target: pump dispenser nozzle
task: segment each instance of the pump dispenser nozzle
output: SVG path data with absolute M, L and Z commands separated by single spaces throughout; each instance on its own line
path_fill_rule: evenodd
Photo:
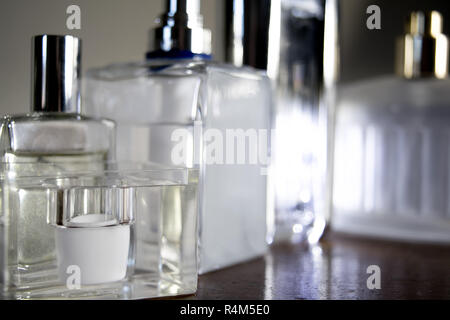
M 154 50 L 160 50 L 165 51 L 176 50 L 190 52 L 194 54 L 203 54 L 207 55 L 211 54 L 211 32 L 203 27 L 203 18 L 200 13 L 200 0 L 166 0 L 166 12 L 159 18 L 159 25 L 154 31 Z

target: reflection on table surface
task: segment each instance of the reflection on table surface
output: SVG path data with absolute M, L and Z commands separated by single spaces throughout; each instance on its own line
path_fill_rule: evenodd
M 424 245 L 390 242 L 339 235 L 328 232 L 317 247 L 309 248 L 300 246 L 280 245 L 273 247 L 266 256 L 240 265 L 204 275 L 199 277 L 199 286 L 197 294 L 187 299 L 448 299 L 450 290 L 450 246 Z M 371 276 L 367 272 L 367 268 L 373 264 L 381 268 L 381 290 L 367 288 L 367 279 Z

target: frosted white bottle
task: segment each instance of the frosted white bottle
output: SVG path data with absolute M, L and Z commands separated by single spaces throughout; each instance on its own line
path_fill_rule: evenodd
M 86 81 L 85 112 L 90 115 L 101 115 L 115 121 L 117 125 L 117 160 L 149 161 L 165 165 L 200 168 L 199 243 L 199 272 L 203 273 L 246 261 L 264 254 L 268 247 L 266 239 L 268 186 L 267 178 L 272 108 L 271 84 L 266 75 L 251 68 L 239 68 L 212 62 L 210 58 L 210 33 L 202 27 L 197 0 L 180 0 L 171 2 L 161 19 L 161 26 L 155 30 L 155 50 L 147 54 L 148 61 L 140 63 L 122 64 L 91 70 Z M 179 218 L 167 219 L 164 228 L 163 240 L 161 247 L 163 267 L 171 268 L 171 261 L 182 259 L 183 251 L 165 250 L 171 239 L 183 233 Z M 172 37 L 182 34 L 186 37 L 181 39 L 165 36 L 164 30 L 171 30 Z M 177 217 L 177 204 L 173 203 L 173 212 L 164 213 L 169 216 Z M 231 143 L 235 147 L 227 148 Z
M 363 81 L 345 87 L 341 90 L 336 118 L 332 228 L 338 231 L 376 237 L 410 241 L 439 242 L 450 243 L 450 202 L 448 196 L 450 189 L 450 90 L 450 81 L 447 77 L 448 61 L 448 38 L 441 33 L 442 19 L 440 14 L 434 11 L 427 14 L 420 12 L 411 13 L 407 26 L 407 33 L 399 42 L 398 76 L 389 76 Z

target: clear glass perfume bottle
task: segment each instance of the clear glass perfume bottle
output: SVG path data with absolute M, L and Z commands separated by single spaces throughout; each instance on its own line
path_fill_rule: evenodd
M 274 241 L 300 242 L 308 238 L 312 242 L 318 241 L 324 229 L 324 173 L 320 161 L 327 156 L 323 149 L 326 143 L 326 129 L 320 121 L 321 114 L 320 101 L 323 67 L 323 49 L 324 7 L 322 1 L 310 0 L 283 0 L 273 5 L 280 11 L 279 28 L 279 40 L 276 44 L 279 48 L 277 65 L 269 61 L 269 72 L 275 73 L 273 76 L 276 88 L 276 112 L 274 153 L 275 216 L 276 224 Z
M 263 254 L 266 250 L 267 172 L 272 107 L 271 84 L 265 75 L 250 68 L 237 68 L 210 61 L 211 39 L 209 31 L 203 28 L 198 0 L 167 1 L 167 12 L 161 17 L 159 26 L 155 31 L 155 50 L 147 54 L 147 62 L 116 65 L 90 71 L 86 80 L 85 112 L 91 115 L 111 118 L 117 123 L 117 159 L 129 159 L 196 168 L 200 168 L 199 266 L 202 273 L 247 260 Z M 174 206 L 172 221 L 168 218 L 163 243 L 169 244 L 181 217 L 177 214 Z M 170 259 L 177 259 L 183 252 L 165 249 L 163 244 L 162 254 L 166 267 L 170 269 Z M 230 151 L 225 147 L 231 144 Z
M 437 11 L 412 13 L 408 19 L 406 33 L 398 42 L 397 76 L 388 76 L 363 81 L 343 88 L 339 95 L 336 117 L 333 206 L 332 227 L 339 231 L 377 237 L 413 241 L 450 242 L 450 227 L 448 194 L 449 182 L 449 166 L 448 159 L 450 103 L 448 72 L 448 39 L 442 32 L 443 18 Z
M 337 14 L 332 0 L 325 1 L 317 0 L 263 0 L 257 1 L 235 0 L 226 0 L 226 36 L 227 60 L 238 66 L 247 65 L 265 70 L 273 82 L 275 106 L 274 119 L 274 136 L 272 170 L 272 179 L 274 187 L 275 227 L 271 233 L 275 242 L 296 242 L 307 241 L 311 244 L 317 243 L 325 228 L 328 209 L 326 205 L 328 196 L 326 189 L 327 179 L 327 160 L 328 155 L 327 138 L 331 104 L 332 72 L 326 66 L 334 65 L 334 60 L 328 57 L 335 56 L 336 52 L 333 23 Z M 327 40 L 323 40 L 327 28 Z
M 25 167 L 24 162 L 29 169 L 40 163 L 58 163 L 61 168 L 67 166 L 81 170 L 99 169 L 99 164 L 113 156 L 114 123 L 110 121 L 93 119 L 79 114 L 80 95 L 79 91 L 80 57 L 81 43 L 79 39 L 69 36 L 42 35 L 33 37 L 34 59 L 32 113 L 18 116 L 6 116 L 0 124 L 0 139 L 1 143 L 0 154 L 2 162 L 9 164 L 8 175 L 18 174 Z M 46 222 L 47 204 L 41 191 L 31 189 L 20 193 L 21 203 L 18 209 L 17 248 L 17 255 L 20 266 L 20 277 L 32 279 L 40 269 L 47 269 L 47 264 L 53 262 L 55 255 L 54 236 Z M 35 175 L 46 175 L 44 167 L 36 166 Z M 15 172 L 15 164 L 20 164 Z
M 115 162 L 114 125 L 112 121 L 87 117 L 79 114 L 79 100 L 80 40 L 70 36 L 43 36 L 33 37 L 34 51 L 33 114 L 5 118 L 1 126 L 2 160 L 0 164 L 0 297 L 8 299 L 131 299 L 193 294 L 197 287 L 197 236 L 198 170 L 185 168 L 167 168 L 146 163 L 126 162 Z
M 97 168 L 79 168 L 76 162 L 65 161 L 63 166 L 59 163 L 0 163 L 1 198 L 0 225 L 0 299 L 136 299 L 183 295 L 195 293 L 197 286 L 197 197 L 198 174 L 197 170 L 182 168 L 166 168 L 143 163 L 100 161 Z M 31 232 L 41 254 L 38 269 L 36 264 L 25 266 L 20 251 L 28 244 L 18 235 L 24 230 Z M 163 267 L 160 246 L 164 246 L 166 251 L 183 253 L 170 261 L 172 270 Z M 168 217 L 172 226 L 170 244 L 164 243 L 164 230 Z M 173 224 L 173 216 L 165 213 L 173 211 L 175 206 L 179 215 L 177 224 Z M 41 245 L 46 247 L 48 253 L 44 256 Z

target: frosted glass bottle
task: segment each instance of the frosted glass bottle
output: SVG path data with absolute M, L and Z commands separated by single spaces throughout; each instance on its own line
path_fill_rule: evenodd
M 393 77 L 386 77 L 365 81 L 343 90 L 338 109 L 336 136 L 334 199 L 333 227 L 339 230 L 386 237 L 413 240 L 450 241 L 450 208 L 448 199 L 449 181 L 450 109 L 449 80 L 430 79 L 409 81 Z
M 417 11 L 410 16 L 406 36 L 400 40 L 399 76 L 387 76 L 346 86 L 341 90 L 336 117 L 333 211 L 332 225 L 335 230 L 378 237 L 412 241 L 439 242 L 450 243 L 450 203 L 448 199 L 450 184 L 449 148 L 450 136 L 450 97 L 449 90 L 450 82 L 447 76 L 448 40 L 440 31 L 442 17 L 436 11 L 426 14 Z M 430 26 L 437 27 L 431 35 Z M 409 55 L 415 59 L 400 59 Z
M 201 168 L 201 214 L 199 223 L 200 241 L 200 271 L 205 272 L 249 259 L 264 253 L 267 247 L 266 239 L 267 159 L 270 130 L 271 101 L 270 82 L 261 74 L 256 73 L 251 69 L 240 69 L 210 63 L 184 61 L 159 69 L 164 65 L 157 61 L 141 64 L 118 65 L 91 71 L 86 82 L 85 106 L 87 114 L 112 118 L 117 123 L 117 160 L 149 161 L 166 165 Z M 261 156 L 250 147 L 248 141 L 254 138 L 262 145 Z M 247 159 L 240 163 L 237 151 L 241 146 Z M 224 149 L 227 143 L 234 143 L 235 147 L 228 156 Z M 240 145 L 239 132 L 244 133 L 244 145 Z M 257 162 L 246 162 L 255 155 Z M 228 165 L 229 157 L 235 157 Z M 172 227 L 168 221 L 168 233 Z
M 210 61 L 210 32 L 202 27 L 199 12 L 199 1 L 169 1 L 166 14 L 161 17 L 159 26 L 155 31 L 155 50 L 147 54 L 148 62 L 115 65 L 90 71 L 86 80 L 85 112 L 90 115 L 112 118 L 117 124 L 117 159 L 145 160 L 163 164 L 200 168 L 199 271 L 203 273 L 244 261 L 264 254 L 267 248 L 266 236 L 267 188 L 267 176 L 272 106 L 271 83 L 265 75 L 250 68 L 238 68 Z M 167 242 L 170 238 L 170 231 L 177 222 L 167 224 Z

